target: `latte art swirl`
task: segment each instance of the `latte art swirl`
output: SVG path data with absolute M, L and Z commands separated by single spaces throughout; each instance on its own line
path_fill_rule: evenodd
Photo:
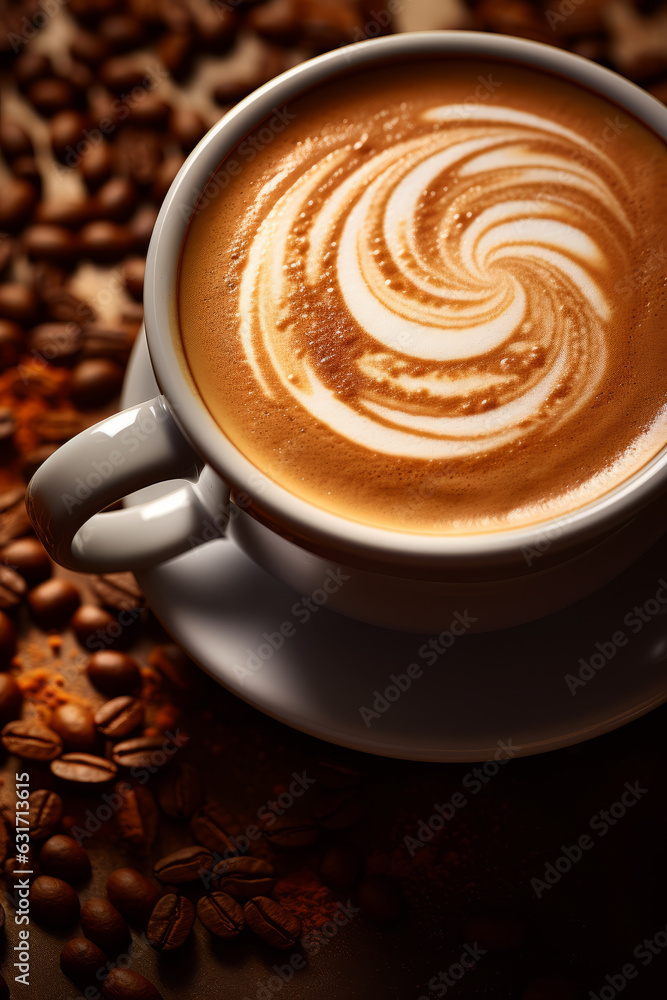
M 281 194 L 252 239 L 241 280 L 239 304 L 243 353 L 268 398 L 281 388 L 313 419 L 349 441 L 376 453 L 422 459 L 453 459 L 520 445 L 528 435 L 551 433 L 589 405 L 606 373 L 606 329 L 612 312 L 604 288 L 634 238 L 630 191 L 612 160 L 581 135 L 547 118 L 508 107 L 449 104 L 422 111 L 418 127 L 402 137 L 399 119 L 379 123 L 395 140 L 381 149 L 361 127 L 312 163 L 312 143 L 304 143 L 279 176 Z

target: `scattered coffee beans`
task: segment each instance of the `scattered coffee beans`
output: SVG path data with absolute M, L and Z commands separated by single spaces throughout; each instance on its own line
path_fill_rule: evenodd
M 27 601 L 31 612 L 34 619 L 40 627 L 46 630 L 54 629 L 65 625 L 68 621 L 80 603 L 80 597 L 77 588 L 72 584 L 60 578 L 52 578 L 41 583 L 27 593 Z
M 83 937 L 75 937 L 66 943 L 63 947 L 60 954 L 60 967 L 62 971 L 68 978 L 81 987 L 99 984 L 100 980 L 97 976 L 98 972 L 106 967 L 108 959 L 102 950 L 91 941 Z
M 78 920 L 80 908 L 78 896 L 72 887 L 62 880 L 58 878 L 46 875 L 40 875 L 32 883 L 29 894 L 31 916 L 39 923 L 52 928 L 62 928 L 71 926 Z
M 2 561 L 21 575 L 29 587 L 35 587 L 46 580 L 51 576 L 52 568 L 51 562 L 41 543 L 36 538 L 26 537 L 15 540 L 4 547 L 1 554 Z
M 86 880 L 91 874 L 91 866 L 87 851 L 74 838 L 61 834 L 52 836 L 42 845 L 39 856 L 40 869 L 47 875 L 54 876 L 73 885 Z
M 82 752 L 73 752 L 64 755 L 51 762 L 50 768 L 53 774 L 66 781 L 84 784 L 96 784 L 108 781 L 115 777 L 117 773 L 117 768 L 113 762 L 98 756 Z
M 130 934 L 126 923 L 120 913 L 110 901 L 102 897 L 90 897 L 82 904 L 80 916 L 80 923 L 86 937 L 97 945 L 110 957 L 126 952 L 130 942 Z
M 0 674 L 0 724 L 4 724 L 12 720 L 16 720 L 20 716 L 23 702 L 23 696 L 20 688 L 13 676 L 9 674 Z
M 292 913 L 280 904 L 268 897 L 258 896 L 250 900 L 245 904 L 244 911 L 246 922 L 253 932 L 269 944 L 277 948 L 286 949 L 294 947 L 298 942 L 301 930 L 300 920 Z
M 128 739 L 116 744 L 112 752 L 112 758 L 119 767 L 134 768 L 151 768 L 158 760 L 161 764 L 165 761 L 156 755 L 161 755 L 164 759 L 164 737 L 159 736 L 139 737 Z
M 263 829 L 264 836 L 269 843 L 278 848 L 293 850 L 306 848 L 312 846 L 318 838 L 318 830 L 316 822 L 308 817 L 300 817 L 286 815 L 275 818 L 275 822 Z
M 45 840 L 51 836 L 58 824 L 62 815 L 63 805 L 61 797 L 55 792 L 45 789 L 40 789 L 31 793 L 29 797 L 29 830 L 32 840 Z
M 197 916 L 210 933 L 221 939 L 229 939 L 239 936 L 245 925 L 245 919 L 243 910 L 240 904 L 225 892 L 217 891 L 200 899 L 197 904 Z
M 141 873 L 135 869 L 127 867 L 117 869 L 108 876 L 106 887 L 107 894 L 111 902 L 126 920 L 141 926 L 146 925 L 159 899 L 159 893 L 156 887 Z
M 121 696 L 108 701 L 98 709 L 94 717 L 95 724 L 101 733 L 110 739 L 122 739 L 143 724 L 144 716 L 144 710 L 140 701 L 130 696 Z
M 173 951 L 182 946 L 192 930 L 195 916 L 195 911 L 192 902 L 186 898 L 177 894 L 171 893 L 162 897 L 156 904 L 148 921 L 147 936 L 149 943 L 154 950 L 161 952 Z
M 24 758 L 37 761 L 51 761 L 62 753 L 63 745 L 60 736 L 50 728 L 34 721 L 22 721 L 18 720 L 9 723 L 2 729 L 2 743 L 8 751 Z
M 103 650 L 93 654 L 88 661 L 86 669 L 89 679 L 94 686 L 103 693 L 111 697 L 132 693 L 141 687 L 141 675 L 136 661 L 127 654 L 114 650 Z
M 211 853 L 203 847 L 197 846 L 184 848 L 162 858 L 154 866 L 153 872 L 161 882 L 176 885 L 195 881 L 200 878 L 202 871 L 210 871 L 213 867 L 213 859 Z
M 61 737 L 65 751 L 78 751 L 90 752 L 95 750 L 98 737 L 92 711 L 85 705 L 69 702 L 55 708 L 50 718 L 50 726 Z
M 275 884 L 275 874 L 273 866 L 266 860 L 245 856 L 219 861 L 213 870 L 219 890 L 239 900 L 247 900 L 257 896 L 267 896 L 272 891 Z
M 139 974 L 129 969 L 115 968 L 109 972 L 102 985 L 101 992 L 105 1000 L 164 1000 L 152 983 Z
M 176 819 L 189 819 L 203 803 L 203 790 L 198 770 L 193 765 L 185 763 L 176 763 L 173 767 L 166 770 L 161 776 L 158 789 L 158 800 L 161 808 L 169 816 Z

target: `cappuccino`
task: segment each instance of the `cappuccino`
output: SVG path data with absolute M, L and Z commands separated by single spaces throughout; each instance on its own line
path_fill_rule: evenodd
M 236 448 L 270 478 L 313 505 L 362 523 L 397 530 L 443 535 L 502 530 L 530 525 L 577 509 L 599 498 L 638 471 L 667 444 L 667 150 L 663 141 L 628 113 L 601 97 L 554 75 L 500 61 L 429 57 L 342 75 L 280 107 L 230 152 L 205 192 L 189 226 L 180 262 L 178 313 L 183 355 L 204 405 Z

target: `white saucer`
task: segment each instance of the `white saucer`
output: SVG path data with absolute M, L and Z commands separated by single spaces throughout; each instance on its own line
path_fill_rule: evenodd
M 322 608 L 305 623 L 292 610 L 300 596 L 258 567 L 229 540 L 215 540 L 139 575 L 139 580 L 157 617 L 194 660 L 226 687 L 263 712 L 291 726 L 329 742 L 380 755 L 424 761 L 476 761 L 494 759 L 501 741 L 523 756 L 574 744 L 619 727 L 666 701 L 667 617 L 661 612 L 640 627 L 624 624 L 625 617 L 654 597 L 667 570 L 667 539 L 659 543 L 616 581 L 588 599 L 543 620 L 519 628 L 461 638 L 430 667 L 418 653 L 428 637 L 385 630 L 351 621 Z M 133 350 L 123 392 L 124 407 L 153 397 L 158 391 L 143 335 Z M 413 661 L 423 666 L 423 676 L 367 726 L 360 712 L 362 706 L 372 709 L 375 691 L 384 691 Z M 565 677 L 581 670 L 580 657 L 587 661 L 621 629 L 629 639 L 587 682 L 572 694 Z M 238 670 L 261 645 L 269 652 L 263 633 L 277 633 L 284 622 L 292 622 L 297 631 L 255 671 Z

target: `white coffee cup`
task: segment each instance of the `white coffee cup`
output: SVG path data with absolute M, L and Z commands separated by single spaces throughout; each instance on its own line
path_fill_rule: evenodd
M 271 116 L 297 94 L 337 74 L 389 59 L 432 54 L 502 59 L 556 73 L 617 103 L 667 140 L 667 108 L 632 83 L 590 61 L 550 46 L 500 35 L 445 31 L 403 34 L 341 48 L 293 68 L 243 100 L 204 137 L 182 167 L 161 208 L 148 253 L 144 297 L 146 335 L 154 372 L 163 395 L 107 418 L 64 445 L 38 469 L 28 488 L 27 506 L 36 531 L 57 562 L 81 571 L 145 570 L 224 532 L 258 563 L 304 595 L 323 588 L 336 575 L 327 606 L 352 617 L 393 628 L 435 633 L 452 621 L 454 611 L 467 611 L 481 631 L 514 625 L 542 616 L 585 596 L 622 571 L 664 532 L 667 448 L 619 487 L 568 515 L 523 528 L 467 535 L 420 535 L 368 526 L 320 509 L 284 489 L 250 463 L 227 439 L 202 402 L 182 356 L 176 306 L 178 262 L 188 223 L 219 163 L 256 124 Z M 113 502 L 147 485 L 180 478 L 170 495 L 119 511 L 98 513 Z

